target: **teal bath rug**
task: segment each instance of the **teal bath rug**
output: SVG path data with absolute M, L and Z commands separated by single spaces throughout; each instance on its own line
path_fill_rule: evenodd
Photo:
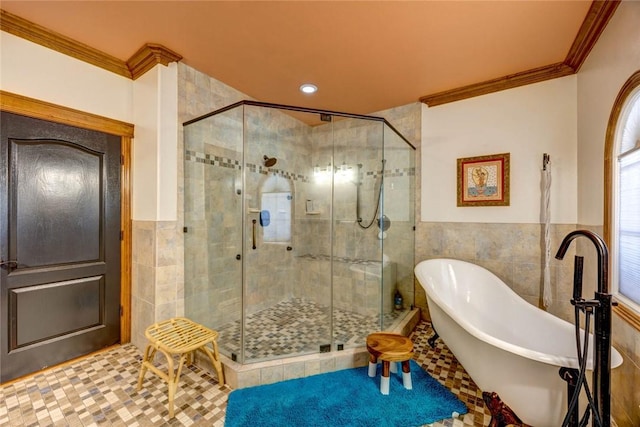
M 415 362 L 411 361 L 413 390 L 407 390 L 403 387 L 401 374 L 390 374 L 390 395 L 381 395 L 379 388 L 381 365 L 378 366 L 378 375 L 374 378 L 368 377 L 368 367 L 349 369 L 265 385 L 235 390 L 230 393 L 226 411 L 225 427 L 269 426 L 274 427 L 331 427 L 335 426 L 372 427 L 404 427 L 419 426 L 452 417 L 452 413 L 466 414 L 467 408 L 459 399 L 426 372 Z

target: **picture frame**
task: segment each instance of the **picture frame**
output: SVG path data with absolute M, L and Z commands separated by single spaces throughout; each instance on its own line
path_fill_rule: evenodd
M 481 206 L 510 206 L 510 153 L 502 153 L 489 155 L 457 159 L 457 207 Z

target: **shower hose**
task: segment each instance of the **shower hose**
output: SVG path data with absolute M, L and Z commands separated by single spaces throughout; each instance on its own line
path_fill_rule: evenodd
M 583 416 L 578 425 L 580 427 L 588 426 L 590 412 L 593 412 L 594 420 L 596 426 L 602 426 L 602 421 L 588 384 L 586 380 L 586 365 L 588 356 L 589 340 L 590 318 L 594 310 L 600 303 L 596 300 L 588 301 L 581 299 L 575 302 L 575 327 L 577 354 L 579 369 L 578 379 L 576 383 L 576 388 L 571 398 L 567 412 L 562 423 L 562 427 L 566 427 L 571 425 L 571 417 L 577 406 L 581 388 L 584 387 L 588 401 L 588 405 Z M 580 311 L 585 310 L 585 321 L 584 344 L 581 343 L 580 324 Z

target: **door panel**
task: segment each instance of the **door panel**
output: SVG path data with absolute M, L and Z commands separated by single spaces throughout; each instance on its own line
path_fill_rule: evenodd
M 12 217 L 16 221 L 10 229 L 10 239 L 21 264 L 32 267 L 64 263 L 96 260 L 100 258 L 100 237 L 101 201 L 103 184 L 100 172 L 102 165 L 102 153 L 86 151 L 79 145 L 49 140 L 32 141 L 12 140 L 10 146 L 12 172 L 9 204 L 13 207 Z
M 5 381 L 99 349 L 120 341 L 120 137 L 3 112 L 0 163 L 0 255 L 3 261 L 10 260 L 18 262 L 0 270 L 0 283 L 2 302 L 0 308 L 0 381 Z
M 104 308 L 103 292 L 104 284 L 104 276 L 98 276 L 49 284 L 12 289 L 9 291 L 10 315 L 15 314 L 15 318 L 10 322 L 14 330 L 9 335 L 13 338 L 9 348 L 10 351 L 48 339 L 68 334 L 100 325 Z

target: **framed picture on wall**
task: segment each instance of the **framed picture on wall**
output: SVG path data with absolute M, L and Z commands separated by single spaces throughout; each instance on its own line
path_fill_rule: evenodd
M 510 202 L 509 177 L 510 153 L 503 153 L 490 155 L 457 159 L 457 206 L 461 207 L 474 206 L 509 206 Z

